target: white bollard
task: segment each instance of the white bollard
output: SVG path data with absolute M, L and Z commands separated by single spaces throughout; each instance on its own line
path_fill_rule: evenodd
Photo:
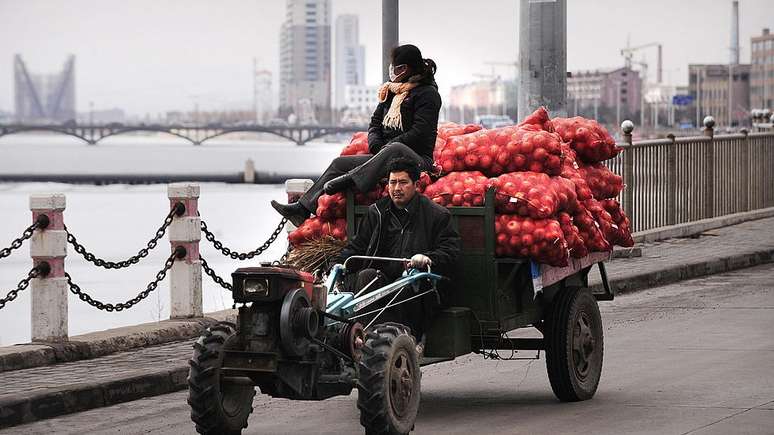
M 314 183 L 311 179 L 287 179 L 285 185 L 288 203 L 292 203 L 298 201 L 299 198 L 311 188 Z M 289 221 L 286 225 L 286 229 L 288 234 L 297 228 L 291 223 Z M 311 212 L 314 214 L 314 210 Z
M 34 278 L 31 282 L 31 341 L 68 341 L 68 288 L 67 281 L 64 275 L 64 261 L 67 251 L 67 235 L 64 229 L 63 214 L 66 204 L 66 200 L 63 194 L 38 194 L 30 196 L 30 208 L 32 212 L 33 223 L 39 216 L 45 214 L 49 220 L 49 225 L 44 229 L 35 229 L 30 241 L 30 253 L 35 266 L 44 261 L 50 265 L 50 272 L 46 277 Z
M 184 183 L 177 183 L 168 185 L 168 197 L 170 201 L 170 210 L 180 201 L 186 207 L 183 216 L 175 216 L 169 228 L 169 238 L 172 252 L 179 246 L 183 246 L 186 250 L 185 258 L 175 261 L 170 271 L 170 318 L 178 318 L 199 317 L 203 316 L 202 295 L 202 271 L 199 253 L 199 242 L 201 238 L 200 221 L 198 214 L 198 200 L 200 189 L 198 184 Z

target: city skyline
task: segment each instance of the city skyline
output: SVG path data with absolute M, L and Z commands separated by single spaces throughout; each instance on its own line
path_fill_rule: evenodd
M 156 114 L 171 110 L 190 110 L 196 105 L 207 110 L 250 107 L 252 98 L 252 58 L 258 57 L 258 67 L 279 75 L 279 35 L 286 8 L 285 1 L 258 4 L 245 1 L 220 2 L 219 9 L 204 1 L 151 3 L 142 8 L 142 1 L 130 4 L 76 0 L 65 5 L 44 1 L 19 2 L 2 0 L 0 4 L 0 83 L 0 111 L 13 112 L 13 54 L 21 54 L 34 72 L 53 73 L 70 52 L 78 57 L 77 111 L 87 111 L 91 101 L 96 109 L 122 108 L 132 115 Z M 624 65 L 619 51 L 629 40 L 633 46 L 658 40 L 664 45 L 664 81 L 670 84 L 687 85 L 689 63 L 728 63 L 731 1 L 652 2 L 645 6 L 632 1 L 617 2 L 606 0 L 592 4 L 568 3 L 568 70 L 590 70 Z M 439 64 L 438 81 L 444 96 L 455 85 L 475 80 L 474 74 L 489 73 L 492 69 L 486 62 L 511 62 L 517 58 L 518 2 L 502 0 L 476 5 L 475 14 L 453 2 L 401 3 L 401 42 L 415 43 Z M 356 14 L 360 22 L 360 42 L 366 50 L 365 83 L 371 85 L 381 82 L 380 3 L 331 0 L 331 15 Z M 774 4 L 760 0 L 740 1 L 740 40 L 742 64 L 750 62 L 750 38 L 760 34 L 763 27 L 774 27 Z M 688 22 L 682 18 L 702 9 L 702 17 Z M 494 73 L 508 77 L 513 68 L 497 67 Z M 645 52 L 644 58 L 655 64 L 655 53 Z M 428 17 L 438 16 L 441 10 L 444 18 L 428 22 Z M 714 32 L 700 31 L 704 28 L 718 29 Z

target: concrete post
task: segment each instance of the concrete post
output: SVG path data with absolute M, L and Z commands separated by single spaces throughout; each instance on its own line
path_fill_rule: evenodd
M 705 189 L 704 202 L 704 218 L 710 218 L 714 216 L 715 200 L 715 174 L 714 167 L 715 163 L 714 152 L 714 129 L 715 121 L 712 116 L 706 116 L 703 121 L 704 127 L 704 135 L 710 139 L 705 148 L 705 181 L 704 185 Z
M 251 159 L 247 159 L 245 163 L 245 167 L 243 175 L 243 182 L 247 184 L 253 184 L 255 181 L 255 162 Z
M 675 135 L 670 133 L 666 136 L 672 141 L 668 149 L 667 158 L 667 210 L 667 225 L 673 225 L 677 223 L 677 211 L 676 206 L 677 186 L 676 171 L 677 173 L 676 162 L 676 150 Z
M 624 184 L 625 186 L 623 198 L 623 208 L 627 214 L 632 218 L 632 226 L 634 226 L 635 220 L 633 206 L 633 176 L 634 166 L 633 161 L 632 134 L 635 125 L 629 120 L 624 120 L 621 125 L 621 128 L 624 134 L 624 140 L 628 147 L 624 151 Z
M 540 106 L 546 106 L 552 116 L 566 116 L 566 0 L 545 1 L 521 0 L 520 9 L 519 38 L 519 54 L 520 76 L 518 118 L 522 119 Z
M 172 252 L 178 246 L 183 246 L 187 253 L 184 259 L 175 261 L 170 271 L 170 318 L 178 318 L 199 317 L 203 316 L 202 295 L 202 272 L 199 254 L 199 242 L 201 238 L 201 222 L 198 216 L 198 200 L 200 189 L 198 184 L 182 183 L 177 183 L 168 185 L 168 197 L 170 201 L 170 208 L 174 207 L 179 202 L 185 206 L 185 211 L 182 216 L 175 216 L 169 228 L 169 236 Z
M 43 278 L 34 278 L 31 282 L 31 341 L 68 341 L 68 285 L 64 273 L 64 259 L 67 253 L 67 235 L 64 229 L 63 212 L 66 206 L 66 200 L 63 194 L 30 195 L 30 205 L 33 221 L 37 220 L 39 216 L 45 214 L 49 219 L 49 224 L 46 229 L 36 229 L 33 234 L 30 245 L 30 254 L 35 266 L 44 261 L 49 263 L 51 272 Z
M 297 202 L 302 195 L 312 187 L 313 183 L 312 179 L 287 179 L 285 185 L 288 203 L 292 203 Z M 286 225 L 286 229 L 289 234 L 291 232 L 297 228 L 291 223 L 289 221 Z M 316 211 L 312 211 L 313 215 Z
M 392 48 L 396 47 L 399 43 L 399 9 L 398 0 L 382 0 L 382 42 L 383 82 L 389 81 L 389 67 L 391 60 L 390 56 Z

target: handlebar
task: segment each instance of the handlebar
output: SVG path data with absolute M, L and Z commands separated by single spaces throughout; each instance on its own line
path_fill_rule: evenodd
M 400 262 L 407 264 L 411 262 L 411 259 L 405 258 L 386 257 L 372 256 L 362 256 L 358 255 L 349 257 L 345 260 L 343 265 L 346 270 L 348 261 L 352 259 L 369 260 L 385 261 Z M 431 272 L 430 264 L 427 267 L 427 271 Z

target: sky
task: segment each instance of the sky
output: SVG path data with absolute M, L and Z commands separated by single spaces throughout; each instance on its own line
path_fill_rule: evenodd
M 192 110 L 196 103 L 201 110 L 218 110 L 251 106 L 253 57 L 261 67 L 275 72 L 275 91 L 279 49 L 279 29 L 285 13 L 285 0 L 0 0 L 0 111 L 13 112 L 13 55 L 19 52 L 32 73 L 58 72 L 69 54 L 76 54 L 76 87 L 77 111 L 86 112 L 92 102 L 96 110 L 118 107 L 135 116 L 154 115 L 170 110 Z M 622 66 L 620 50 L 629 40 L 632 46 L 655 42 L 663 43 L 664 81 L 673 84 L 686 84 L 688 63 L 728 63 L 730 42 L 731 0 L 567 0 L 567 64 L 570 71 Z M 400 4 L 400 42 L 417 44 L 426 56 L 434 59 L 439 67 L 436 77 L 443 95 L 453 85 L 477 80 L 476 74 L 512 76 L 515 66 L 491 66 L 487 62 L 512 63 L 518 58 L 518 0 L 403 0 Z M 381 0 L 331 0 L 332 22 L 339 13 L 359 14 L 361 43 L 366 47 L 366 84 L 381 83 Z M 774 0 L 740 0 L 740 42 L 742 63 L 750 62 L 750 39 L 766 27 L 774 29 Z M 655 77 L 656 49 L 639 51 L 635 59 L 650 62 L 650 75 Z

